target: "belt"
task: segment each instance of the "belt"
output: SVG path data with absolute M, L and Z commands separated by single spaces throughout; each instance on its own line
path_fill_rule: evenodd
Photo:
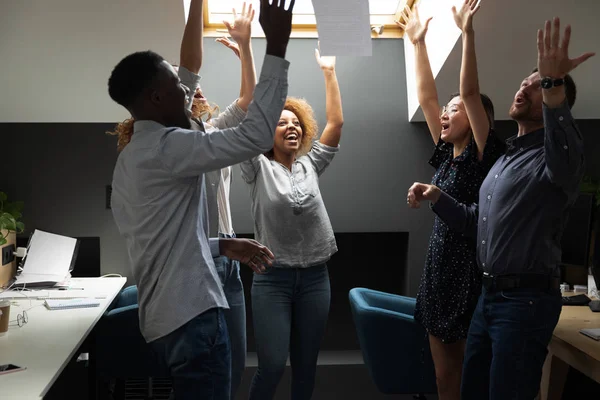
M 533 274 L 523 273 L 525 274 L 511 275 L 493 276 L 485 274 L 483 276 L 483 287 L 488 291 L 497 291 L 513 289 L 538 289 L 543 290 L 560 289 L 560 278 L 541 274 Z

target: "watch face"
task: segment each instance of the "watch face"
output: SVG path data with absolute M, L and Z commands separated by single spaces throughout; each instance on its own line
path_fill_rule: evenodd
M 541 81 L 541 87 L 544 89 L 548 89 L 553 87 L 553 82 L 551 78 L 543 78 Z

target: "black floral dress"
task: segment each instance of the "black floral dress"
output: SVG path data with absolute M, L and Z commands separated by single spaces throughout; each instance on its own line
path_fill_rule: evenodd
M 452 343 L 466 338 L 471 319 L 481 290 L 481 273 L 476 262 L 476 239 L 451 230 L 436 214 L 429 244 L 425 267 L 417 296 L 415 319 L 432 335 L 447 343 Z M 490 169 L 505 150 L 504 144 L 491 130 L 486 143 L 482 160 L 478 160 L 476 144 L 474 138 L 459 157 L 453 158 L 453 145 L 439 140 L 432 157 L 429 162 L 436 170 L 431 182 L 460 202 L 469 205 L 478 201 L 479 188 Z

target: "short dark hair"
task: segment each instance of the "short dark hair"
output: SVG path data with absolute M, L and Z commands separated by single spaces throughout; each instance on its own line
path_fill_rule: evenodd
M 111 98 L 117 103 L 129 109 L 146 88 L 147 88 L 158 73 L 160 63 L 165 59 L 156 53 L 149 50 L 147 51 L 133 53 L 127 56 L 118 63 L 113 70 L 108 81 L 108 91 Z
M 564 79 L 565 91 L 569 109 L 571 109 L 575 103 L 577 94 L 577 90 L 576 85 L 572 77 L 568 73 Z M 532 70 L 531 74 L 539 71 L 537 67 Z
M 495 128 L 494 127 L 494 123 L 495 117 L 494 106 L 492 100 L 486 95 L 482 93 L 480 93 L 481 100 L 484 108 L 487 115 L 490 128 L 491 129 Z M 460 97 L 460 93 L 456 92 L 451 95 L 449 101 L 455 98 L 456 97 Z

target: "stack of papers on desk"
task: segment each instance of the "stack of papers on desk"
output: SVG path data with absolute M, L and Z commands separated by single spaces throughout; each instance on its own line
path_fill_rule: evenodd
M 75 261 L 78 241 L 74 238 L 53 234 L 38 230 L 35 230 L 28 246 L 28 252 L 24 261 L 23 270 L 16 278 L 14 285 L 16 287 L 50 287 L 64 281 L 68 280 Z
M 100 303 L 98 300 L 90 298 L 80 298 L 78 299 L 49 299 L 45 300 L 45 304 L 48 309 L 53 310 L 66 309 L 81 308 L 96 307 L 100 305 Z

